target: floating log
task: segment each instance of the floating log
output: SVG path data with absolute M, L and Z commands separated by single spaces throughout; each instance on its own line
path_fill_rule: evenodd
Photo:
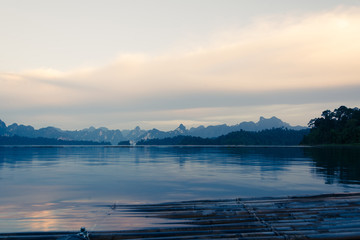
M 145 239 L 246 239 L 250 240 L 267 239 L 360 239 L 360 193 L 342 193 L 300 197 L 270 198 L 249 198 L 228 200 L 206 201 L 192 201 L 155 204 L 131 205 L 109 205 L 113 215 L 126 213 L 126 217 L 145 217 L 155 219 L 162 219 L 165 223 L 160 227 L 155 227 L 139 230 L 133 230 L 98 232 L 91 232 L 90 240 Z M 57 239 L 69 233 L 59 232 L 55 233 L 26 233 L 0 234 L 0 239 L 22 240 L 27 239 Z

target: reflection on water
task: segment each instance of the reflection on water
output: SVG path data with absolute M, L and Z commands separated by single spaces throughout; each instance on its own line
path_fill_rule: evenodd
M 204 199 L 315 194 L 335 192 L 360 191 L 360 148 L 313 148 L 291 147 L 85 147 L 0 147 L 0 232 L 76 230 L 82 225 L 96 227 L 96 230 L 115 230 L 142 227 L 153 224 L 144 219 L 127 218 L 125 213 L 111 216 L 107 213 L 113 203 L 125 204 Z
M 311 157 L 315 165 L 314 171 L 315 171 L 317 175 L 322 176 L 326 180 L 326 184 L 330 184 L 339 183 L 344 185 L 353 184 L 360 184 L 360 147 L 325 147 L 323 148 L 315 148 L 305 149 L 305 155 Z

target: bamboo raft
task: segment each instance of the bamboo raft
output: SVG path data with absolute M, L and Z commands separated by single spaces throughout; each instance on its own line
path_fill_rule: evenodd
M 91 232 L 90 240 L 144 239 L 246 239 L 250 240 L 267 239 L 360 239 L 360 193 L 341 193 L 300 197 L 270 198 L 254 198 L 208 201 L 192 201 L 158 204 L 136 205 L 117 205 L 109 206 L 115 214 L 120 211 L 139 216 L 162 219 L 167 223 L 167 227 L 151 228 L 140 230 L 133 230 L 105 232 Z M 0 239 L 56 239 L 70 233 L 34 233 L 0 234 Z

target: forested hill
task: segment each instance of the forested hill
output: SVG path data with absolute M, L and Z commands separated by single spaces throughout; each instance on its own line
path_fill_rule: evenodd
M 309 125 L 311 128 L 309 135 L 305 136 L 304 140 L 301 142 L 304 144 L 308 144 L 312 145 L 319 144 L 360 144 L 360 109 L 356 108 L 349 108 L 342 106 L 333 111 L 327 110 L 322 113 L 321 117 L 310 120 Z
M 241 130 L 241 131 L 234 132 L 215 138 L 205 138 L 189 136 L 178 136 L 170 138 L 160 139 L 155 139 L 143 140 L 139 141 L 136 145 L 297 145 L 301 142 L 305 135 L 309 133 L 309 129 L 301 130 L 292 130 L 280 128 L 264 130 L 256 132 L 246 131 Z
M 0 136 L 0 145 L 111 145 L 110 142 L 104 142 L 84 141 L 74 141 L 64 140 L 45 138 L 40 138 L 42 137 L 36 138 L 31 138 L 18 136 L 14 135 L 16 136 Z

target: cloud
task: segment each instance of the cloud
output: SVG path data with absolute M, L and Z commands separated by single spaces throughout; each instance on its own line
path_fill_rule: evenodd
M 148 56 L 139 54 L 121 55 L 111 64 L 93 69 L 80 69 L 62 73 L 53 69 L 40 69 L 30 70 L 19 73 L 0 73 L 0 107 L 3 111 L 13 109 L 32 109 L 36 111 L 52 108 L 67 109 L 89 109 L 89 113 L 116 112 L 167 111 L 173 109 L 203 109 L 233 107 L 248 105 L 264 105 L 286 103 L 307 104 L 311 102 L 338 101 L 340 105 L 342 96 L 350 101 L 359 100 L 349 96 L 348 92 L 354 93 L 351 89 L 358 89 L 360 85 L 360 63 L 357 58 L 360 54 L 360 8 L 338 8 L 331 11 L 298 17 L 281 16 L 259 19 L 246 28 L 223 32 L 215 36 L 213 43 L 193 50 L 180 53 L 176 51 L 157 56 Z M 338 94 L 336 98 L 332 99 L 332 94 Z M 133 117 L 141 118 L 141 114 Z

